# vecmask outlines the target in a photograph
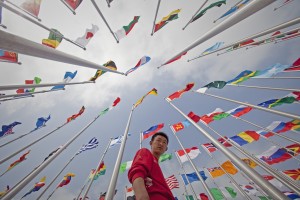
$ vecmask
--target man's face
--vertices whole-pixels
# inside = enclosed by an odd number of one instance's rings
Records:
[[[167,149],[167,139],[164,137],[159,135],[155,137],[153,141],[150,142],[150,143],[152,150],[153,153],[158,155],[162,155]]]

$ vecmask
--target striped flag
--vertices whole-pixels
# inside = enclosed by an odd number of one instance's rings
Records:
[[[173,175],[169,177],[165,179],[165,180],[167,184],[170,189],[171,190],[175,188],[179,188],[179,183],[175,176],[176,175]]]
[[[132,68],[125,72],[125,75],[127,75],[132,72],[136,70],[136,69],[150,61],[152,59],[148,56],[143,56],[138,62],[135,66],[135,67]]]
[[[93,137],[88,143],[88,144],[83,145],[80,149],[76,154],[77,155],[84,151],[92,149],[97,147],[99,142],[98,142],[97,138]]]

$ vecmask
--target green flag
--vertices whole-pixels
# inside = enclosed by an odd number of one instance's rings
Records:
[[[224,199],[222,192],[217,188],[210,188],[210,190],[215,200],[220,200]]]
[[[214,87],[213,88],[221,89],[226,85],[226,81],[214,81],[210,83],[204,86],[205,87],[210,88]]]
[[[161,155],[159,159],[159,162],[164,162],[164,161],[172,159],[172,154],[166,154],[168,153]]]
[[[230,116],[230,114],[225,112],[223,112],[214,116],[213,117],[214,120],[220,120],[229,116]]]
[[[203,16],[206,12],[208,10],[212,8],[218,6],[216,7],[220,7],[222,4],[226,4],[226,0],[220,0],[222,1],[218,1],[211,4],[207,7],[202,10],[193,18],[192,22],[196,21],[198,19]]]
[[[225,187],[225,188],[233,199],[234,198],[238,195],[237,194],[234,190],[233,188],[229,187]]]
[[[121,173],[123,173],[131,167],[132,163],[132,161],[127,161],[129,162],[125,162],[121,164],[119,171]]]
[[[295,103],[293,102],[297,101],[295,97],[291,96],[287,96],[289,97],[286,97],[279,99],[273,103],[269,105],[269,109],[270,108],[284,104],[284,103],[288,104]]]
[[[194,197],[191,195],[186,195],[186,200],[194,200]]]

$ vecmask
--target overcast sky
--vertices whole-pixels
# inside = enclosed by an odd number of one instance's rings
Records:
[[[26,98],[12,101],[2,102],[0,106],[0,125],[7,125],[15,121],[23,123],[13,129],[15,134],[0,139],[2,144],[34,129],[37,118],[51,116],[47,126],[11,144],[1,148],[0,157],[3,158],[64,123],[68,117],[78,112],[83,104],[86,108],[84,114],[47,138],[29,148],[31,151],[26,160],[0,178],[0,191],[8,185],[14,186],[45,158],[50,152],[66,142],[97,116],[99,112],[111,105],[117,96],[122,100],[117,107],[101,117],[60,155],[13,199],[19,199],[27,192],[45,175],[47,184],[83,144],[88,142],[93,136],[99,139],[99,147],[78,155],[42,198],[46,199],[67,172],[76,174],[69,185],[59,188],[51,199],[73,199],[79,192],[91,168],[95,168],[110,138],[123,134],[125,129],[131,107],[137,100],[153,88],[158,89],[158,96],[149,95],[134,112],[129,131],[132,135],[128,139],[122,162],[131,161],[139,147],[139,132],[161,123],[165,124],[164,130],[170,137],[168,154],[180,148],[168,125],[182,121],[183,117],[163,99],[191,82],[195,82],[195,90],[214,80],[230,80],[244,70],[262,70],[275,63],[292,64],[299,56],[299,38],[276,44],[269,44],[247,50],[243,49],[218,56],[214,54],[191,62],[186,62],[217,42],[225,42],[225,45],[289,20],[299,17],[300,1],[295,1],[276,11],[272,10],[282,4],[284,0],[279,0],[218,35],[196,47],[181,59],[158,70],[157,67],[187,46],[216,25],[212,22],[238,2],[237,0],[228,0],[226,5],[208,10],[204,16],[191,24],[183,31],[182,29],[201,5],[203,1],[166,0],[161,2],[156,21],[160,20],[174,10],[181,9],[178,19],[170,22],[151,37],[151,33],[157,2],[152,0],[126,1],[114,0],[109,9],[105,0],[96,1],[113,31],[118,30],[132,20],[134,16],[140,16],[139,21],[128,35],[118,45],[90,1],[83,1],[74,15],[59,1],[42,0],[39,18],[45,26],[59,30],[66,37],[74,40],[82,35],[93,23],[100,28],[88,45],[86,51],[64,40],[59,46],[57,50],[103,65],[109,60],[114,60],[119,71],[124,72],[135,66],[139,59],[145,55],[151,57],[151,61],[126,77],[118,74],[107,73],[98,79],[95,84],[67,86],[65,91],[38,94],[33,98]],[[96,70],[23,55],[19,55],[19,60],[23,65],[1,63],[0,85],[24,84],[24,80],[32,79],[36,76],[40,77],[43,83],[51,83],[61,81],[66,71],[79,71],[73,82],[85,81],[94,75]],[[227,111],[239,105],[190,92],[173,102],[185,113],[192,111],[200,116],[219,108]],[[271,99],[283,97],[290,92],[241,88],[227,86],[221,90],[211,89],[209,93],[255,104]],[[39,43],[49,35],[47,31],[4,9],[2,23],[8,27],[5,31]],[[104,161],[107,167],[106,174],[95,181],[88,196],[92,199],[98,199],[100,192],[106,192],[120,145],[108,150]],[[253,126],[229,117],[210,125],[221,134],[227,136],[232,136],[246,130],[259,130]],[[243,118],[265,127],[274,121],[287,121],[291,119],[257,110],[253,110]],[[208,140],[192,126],[177,134],[186,148],[206,143]],[[299,87],[299,80],[295,79],[274,80],[252,79],[244,84],[273,87],[294,88]],[[174,174],[181,183],[178,163],[175,158],[160,164],[166,177]],[[262,138],[258,141],[242,147],[254,154],[259,154],[273,145]],[[203,151],[194,161],[199,169],[217,166]],[[118,191],[115,199],[123,199],[125,185],[129,186],[126,173],[119,175],[117,186]],[[283,105],[273,109],[299,115],[300,105],[296,104]],[[272,166],[280,170],[299,168],[299,161],[291,160]],[[233,187],[225,176],[214,180],[217,185]],[[4,172],[8,166],[22,155],[24,151],[0,166],[0,171]],[[292,143],[277,137],[270,139],[284,146]],[[220,151],[214,154],[220,163],[228,160]],[[192,184],[197,194],[204,191],[198,181]],[[299,133],[288,132],[284,135],[295,139],[299,137]],[[181,188],[172,190],[175,196],[180,196],[183,191],[182,183]],[[282,73],[277,76],[300,76],[299,72],[293,73]],[[41,191],[28,195],[25,199],[35,199]],[[248,183],[239,174],[234,177],[241,183]],[[192,172],[191,166],[186,162],[184,166],[187,172]],[[143,147],[150,147],[148,139],[143,142]],[[211,178],[206,182],[211,187],[215,187]],[[267,174],[257,166],[256,170],[262,174]],[[16,5],[20,5],[24,0],[15,0]],[[12,94],[16,91],[5,91],[6,94]],[[243,158],[244,157],[231,148],[232,151]],[[284,30],[289,30],[298,26],[294,26]],[[36,91],[44,90],[39,87]],[[213,136],[218,137],[210,131]]]

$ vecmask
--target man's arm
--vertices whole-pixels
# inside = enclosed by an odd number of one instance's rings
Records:
[[[136,199],[137,200],[150,200],[148,193],[145,186],[145,182],[143,178],[141,177],[139,177],[134,180],[132,186],[133,184],[133,189],[135,193]]]

